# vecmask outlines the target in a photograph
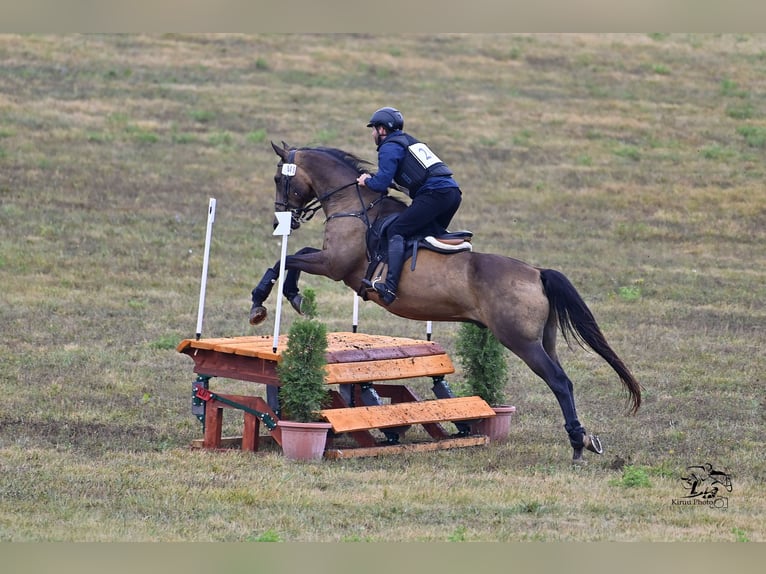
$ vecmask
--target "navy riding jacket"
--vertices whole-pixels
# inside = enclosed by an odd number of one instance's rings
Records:
[[[386,141],[392,136],[401,134],[401,131],[395,131],[384,139],[378,148],[378,172],[366,181],[365,185],[374,191],[381,193],[385,193],[392,183],[405,154],[410,152],[400,144]],[[459,188],[457,182],[450,176],[432,176],[427,178],[424,184],[418,189],[410,194],[417,194],[427,190],[450,188]]]

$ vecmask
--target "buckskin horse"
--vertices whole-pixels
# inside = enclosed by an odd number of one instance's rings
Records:
[[[604,451],[597,436],[589,434],[578,420],[572,383],[560,364],[556,350],[557,329],[561,330],[567,344],[572,339],[584,348],[589,347],[605,360],[618,375],[626,390],[629,414],[634,414],[641,405],[641,387],[628,368],[608,344],[591,311],[570,281],[559,271],[536,267],[506,256],[468,251],[448,255],[420,249],[414,271],[405,264],[396,300],[385,309],[397,316],[420,321],[470,322],[488,328],[501,343],[525,362],[531,370],[546,382],[558,400],[573,453],[573,461],[581,462],[584,448],[600,454]],[[297,279],[301,271],[340,281],[359,293],[369,266],[366,234],[375,221],[406,209],[404,202],[357,185],[356,179],[371,164],[340,149],[319,147],[291,148],[282,141],[282,148],[272,142],[272,147],[280,159],[274,179],[276,188],[275,210],[291,212],[291,228],[296,229],[321,209],[326,217],[323,249],[307,247],[286,258],[285,267],[288,272],[283,292],[297,311],[301,310]],[[280,272],[278,263],[265,274],[253,292],[250,324],[263,322],[267,313],[263,304]],[[382,305],[375,290],[366,290],[368,299]]]

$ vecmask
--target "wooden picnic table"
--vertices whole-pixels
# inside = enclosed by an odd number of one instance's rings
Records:
[[[328,385],[355,385],[356,393],[348,403],[338,391],[332,390],[332,407],[320,412],[334,427],[334,432],[350,434],[362,448],[334,452],[334,457],[375,455],[380,449],[370,430],[421,424],[431,437],[442,443],[444,448],[485,444],[484,437],[451,438],[439,422],[471,420],[494,416],[494,411],[479,397],[466,397],[423,401],[406,385],[379,382],[428,377],[436,379],[455,372],[454,365],[441,345],[434,341],[347,332],[328,333],[327,363],[325,380]],[[275,353],[273,336],[249,336],[201,339],[184,339],[177,347],[177,351],[188,355],[194,360],[194,372],[206,380],[212,377],[220,377],[280,387],[277,367],[287,346],[288,335],[280,335]],[[208,401],[205,412],[205,438],[202,446],[206,448],[220,448],[222,444],[221,427],[223,408],[231,408],[232,403],[245,407],[245,429],[242,440],[242,449],[258,450],[259,418],[251,413],[258,411],[266,413],[271,419],[279,420],[273,410],[261,397],[217,394],[220,400]],[[358,406],[358,385],[373,385],[380,396],[389,399],[391,404],[375,406]],[[269,429],[272,437],[281,444],[280,428]],[[407,449],[411,445],[399,445]]]

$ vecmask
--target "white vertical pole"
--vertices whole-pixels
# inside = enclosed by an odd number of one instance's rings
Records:
[[[359,301],[359,297],[357,293],[354,293],[353,309],[352,322],[352,333],[356,333],[358,329],[358,323]]]
[[[427,341],[431,341],[432,331],[432,321],[428,320],[426,324],[426,331]]]
[[[213,224],[215,219],[216,198],[210,198],[209,203],[207,223],[205,243],[199,300],[196,330],[196,339],[199,340],[201,336],[203,319],[208,271],[210,245],[211,241]]]
[[[276,353],[278,346],[278,342],[281,319],[282,299],[282,293],[286,271],[285,266],[287,251],[288,238],[291,232],[291,212],[275,212],[278,223],[272,235],[281,235],[282,239],[278,285],[278,291],[276,312],[273,336],[273,352]]]

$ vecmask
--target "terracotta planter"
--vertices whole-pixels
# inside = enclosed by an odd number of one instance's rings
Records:
[[[491,442],[504,442],[508,440],[510,429],[512,415],[516,410],[516,406],[502,405],[492,407],[496,414],[495,417],[480,420],[479,422],[471,426],[474,433],[488,436]]]
[[[282,449],[285,457],[292,460],[321,460],[324,453],[328,432],[332,427],[330,423],[321,422],[311,423],[302,423],[291,421],[281,420],[277,423],[281,431]]]

